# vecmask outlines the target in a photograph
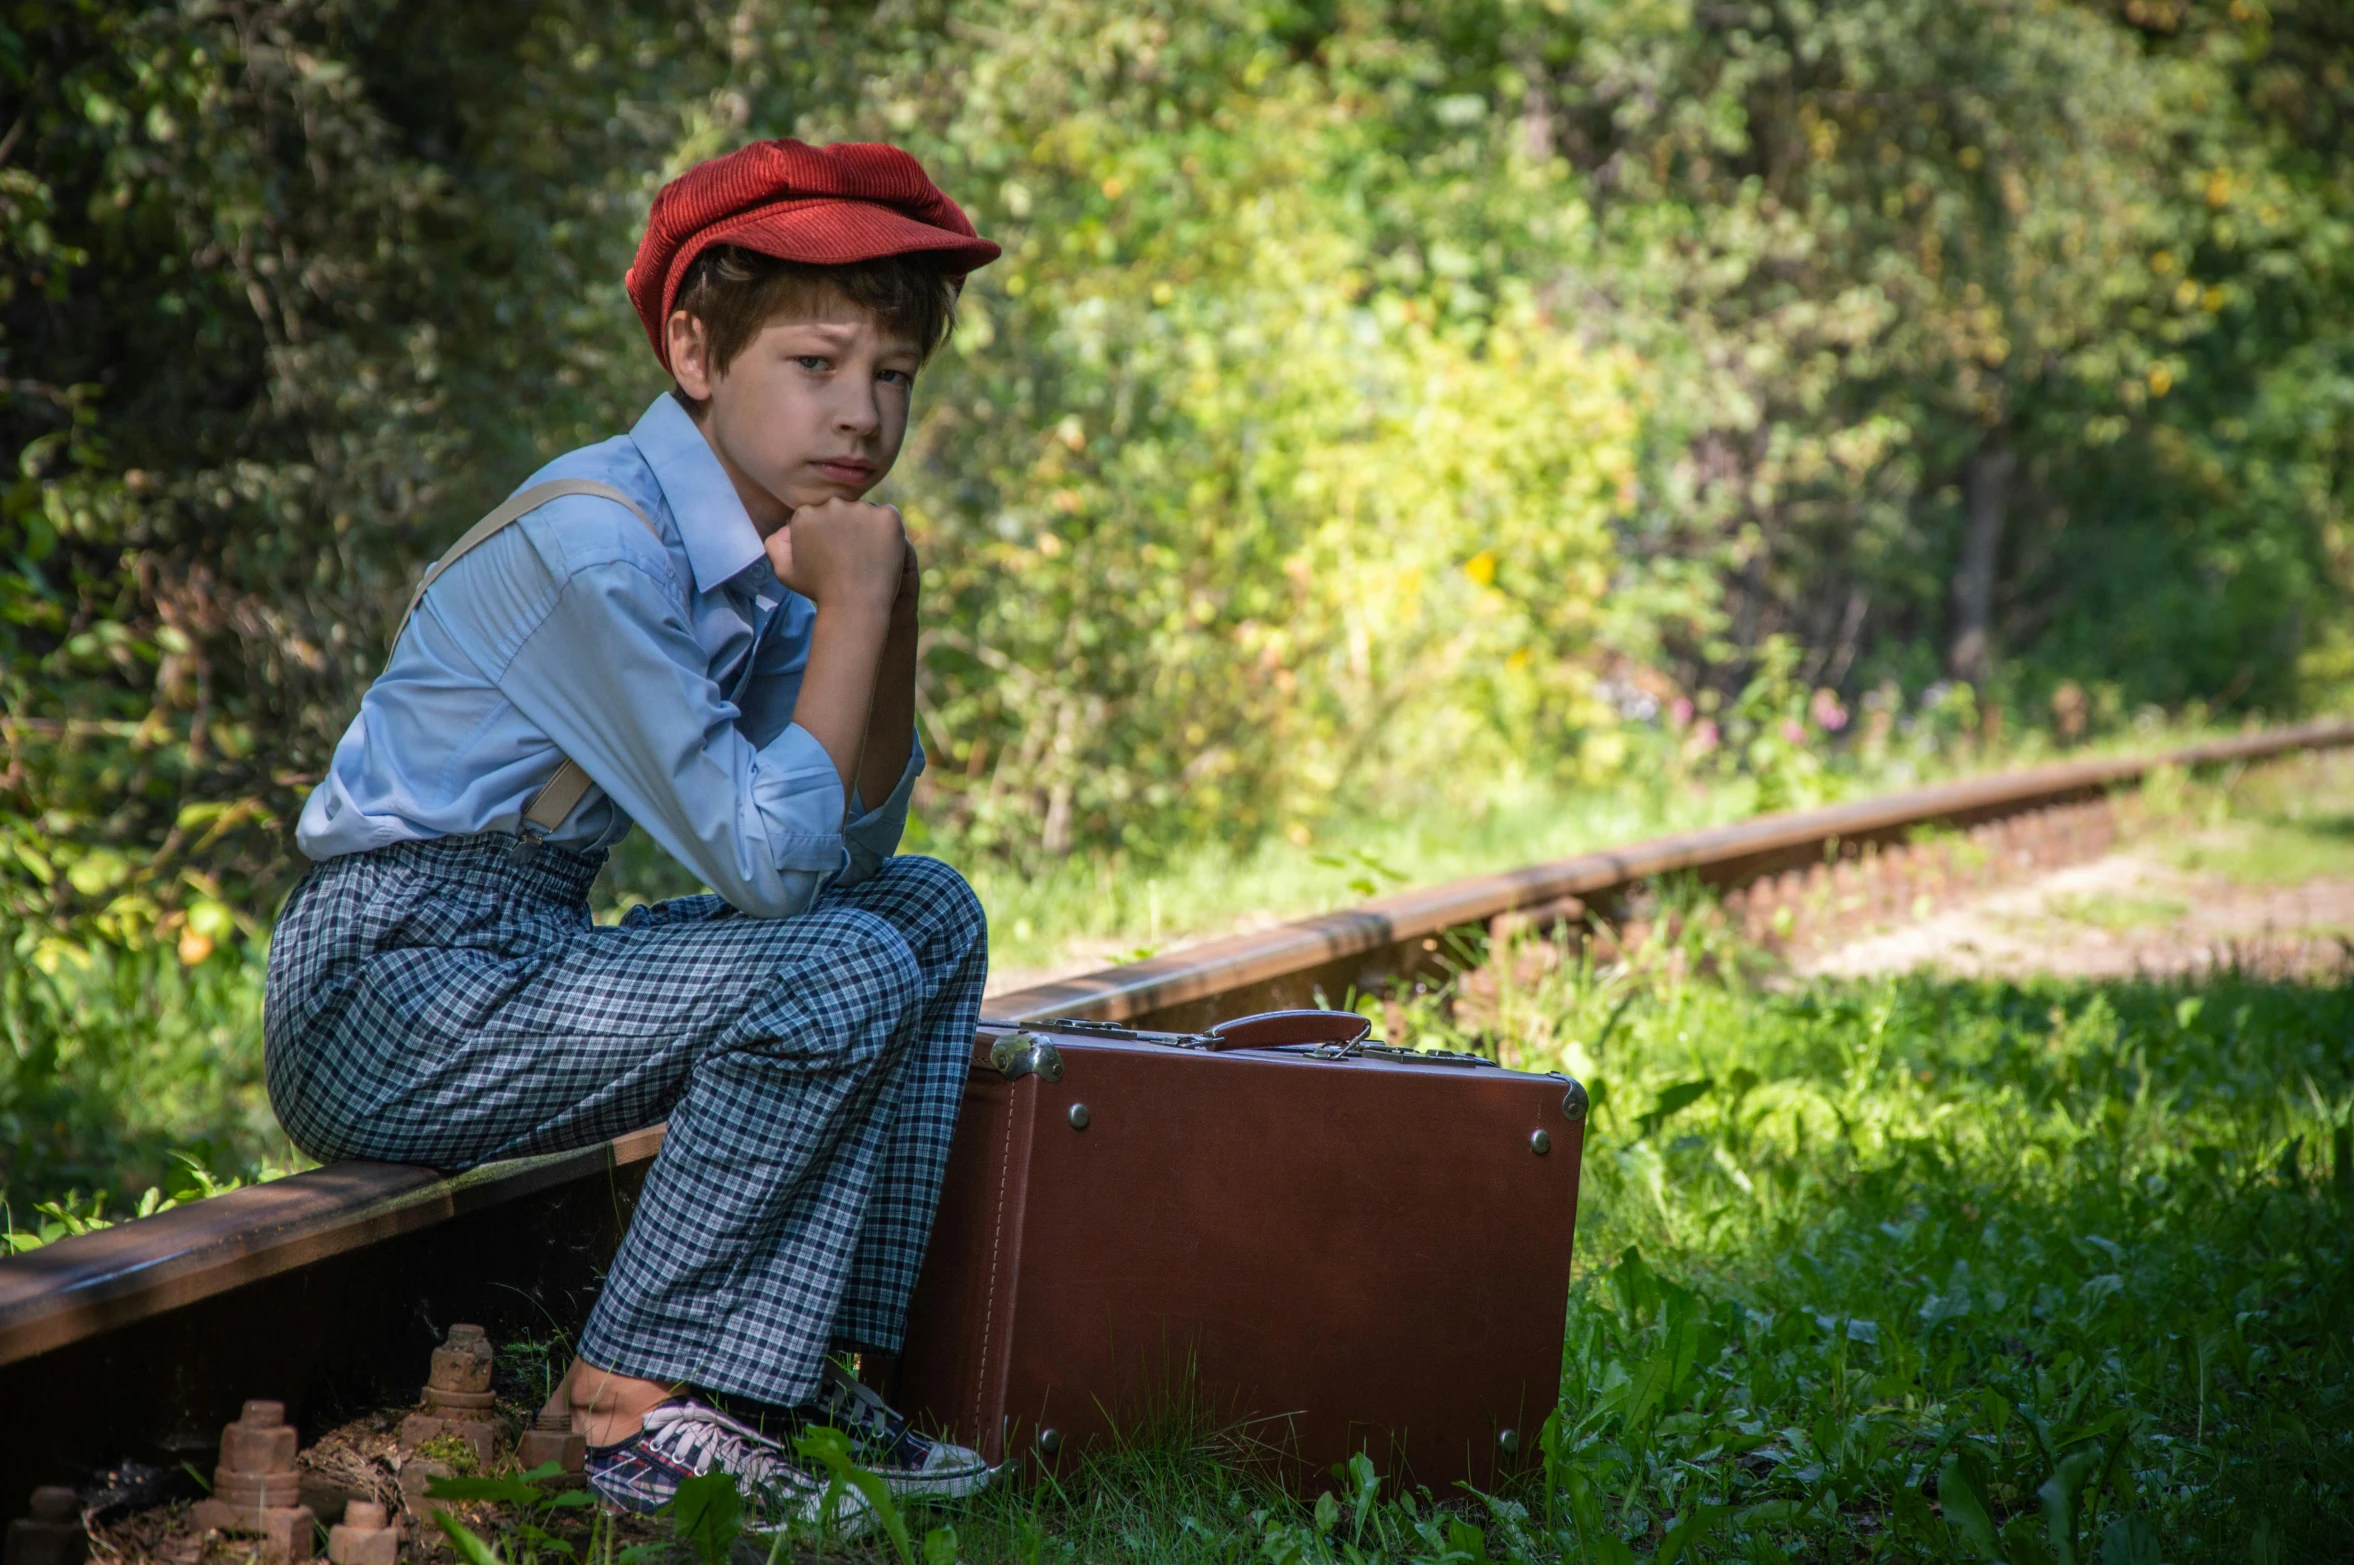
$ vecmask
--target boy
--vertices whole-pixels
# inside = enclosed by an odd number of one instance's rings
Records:
[[[607,1504],[652,1511],[690,1474],[727,1470],[771,1521],[811,1515],[823,1483],[797,1465],[790,1434],[823,1421],[860,1436],[864,1461],[904,1494],[962,1495],[991,1476],[975,1452],[922,1438],[829,1358],[833,1351],[897,1352],[959,1102],[987,960],[983,913],[961,878],[937,861],[893,856],[923,757],[913,732],[919,567],[894,510],[862,501],[900,451],[916,372],[947,337],[964,274],[999,254],[903,151],[775,140],[702,164],[660,192],[626,286],[673,383],[628,434],[556,458],[428,572],[388,661],[302,814],[297,842],[315,863],[287,902],[272,942],[265,1027],[271,1100],[290,1135],[313,1156],[406,1160],[446,1168],[584,1145],[668,1117],[668,1134],[558,1396],[589,1440],[588,1483]],[[617,929],[593,926],[585,896],[608,850],[638,822],[717,893],[635,909]]]

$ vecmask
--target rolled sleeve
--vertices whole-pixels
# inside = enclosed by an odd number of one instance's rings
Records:
[[[791,725],[757,749],[737,728],[738,712],[705,673],[703,652],[672,604],[668,587],[631,562],[605,562],[581,569],[564,583],[551,610],[497,677],[507,697],[633,819],[731,905],[753,916],[782,917],[804,912],[851,865],[843,834],[844,792],[833,762],[807,730]]]
[[[772,858],[778,868],[841,874],[846,869],[843,790],[834,761],[812,734],[798,724],[789,724],[758,755],[751,782],[751,796],[765,826]]]
[[[911,737],[908,762],[891,793],[872,809],[863,809],[858,792],[853,792],[850,803],[851,818],[842,827],[841,838],[848,855],[848,866],[840,878],[842,884],[854,884],[872,877],[894,854],[905,831],[915,782],[925,768],[926,757],[919,737]]]

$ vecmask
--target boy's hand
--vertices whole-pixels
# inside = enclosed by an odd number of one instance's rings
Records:
[[[765,548],[779,581],[822,607],[862,607],[880,615],[892,609],[913,556],[899,514],[894,507],[858,501],[833,499],[797,509],[789,523],[765,539]]]

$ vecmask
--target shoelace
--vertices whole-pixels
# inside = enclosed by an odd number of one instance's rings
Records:
[[[651,1410],[644,1419],[650,1446],[699,1474],[719,1468],[756,1487],[798,1493],[812,1487],[806,1475],[789,1465],[775,1448],[752,1429],[701,1403],[672,1403]]]
[[[848,1432],[876,1438],[888,1438],[894,1418],[890,1409],[877,1392],[844,1374],[829,1362],[825,1372],[825,1402],[828,1413],[839,1419]]]
[[[890,1452],[896,1458],[912,1454],[902,1450],[907,1432],[905,1420],[889,1407],[878,1392],[852,1379],[829,1363],[825,1373],[825,1411],[846,1431]]]

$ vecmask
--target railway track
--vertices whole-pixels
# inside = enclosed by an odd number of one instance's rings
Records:
[[[306,1425],[412,1394],[416,1368],[453,1320],[481,1321],[505,1340],[579,1322],[662,1136],[658,1125],[585,1150],[494,1164],[449,1177],[413,1165],[337,1164],[43,1248],[0,1263],[0,1385],[15,1416],[0,1423],[0,1517],[19,1514],[34,1483],[72,1482],[127,1455],[166,1466],[208,1465],[223,1422],[247,1395],[279,1396]],[[2354,744],[2354,721],[2259,732],[2148,756],[2070,762],[1742,822],[1407,892],[1338,912],[1000,996],[986,1008],[993,1019],[1017,1022],[1064,1016],[1189,1031],[1227,1015],[1299,1005],[1442,972],[1462,942],[1510,927],[1625,916],[1658,877],[1684,874],[1718,890],[1752,933],[1776,939],[1899,911],[1904,889],[2081,858],[2107,844],[2109,793],[2163,766],[2201,769]],[[1959,836],[1921,845],[1923,827],[1949,828]]]

